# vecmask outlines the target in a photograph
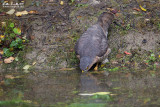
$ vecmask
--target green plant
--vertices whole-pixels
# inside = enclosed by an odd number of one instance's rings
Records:
[[[130,24],[127,24],[126,29],[127,30],[129,30],[131,28]]]
[[[152,53],[149,58],[146,62],[149,63],[150,62],[154,62],[156,59],[155,55],[156,54]]]
[[[13,55],[15,53],[11,52],[8,48],[3,48],[3,50],[4,56],[9,57]]]
[[[1,30],[2,34],[0,36],[0,44],[3,48],[2,47],[3,52],[3,56],[5,57],[9,57],[12,56],[15,52],[19,52],[16,50],[23,49],[25,46],[23,43],[27,40],[23,38],[21,34],[21,29],[16,27],[14,21],[13,23],[10,19],[9,21],[3,22],[6,23],[2,26]]]

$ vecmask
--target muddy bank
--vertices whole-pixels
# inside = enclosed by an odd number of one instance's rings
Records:
[[[122,54],[126,51],[132,53],[132,52],[136,54],[141,56],[143,59],[137,63],[147,60],[151,53],[154,53],[156,57],[156,61],[159,61],[158,57],[160,50],[160,36],[158,32],[159,26],[159,16],[160,18],[157,2],[159,1],[146,2],[142,0],[138,2],[126,0],[120,1],[114,1],[112,0],[108,1],[88,0],[69,2],[64,2],[64,5],[60,5],[59,2],[52,0],[54,1],[49,2],[45,2],[42,6],[28,5],[24,9],[28,11],[33,10],[37,10],[39,14],[19,17],[15,17],[16,20],[21,20],[21,22],[24,26],[25,31],[25,35],[30,41],[28,46],[28,50],[21,55],[22,59],[20,63],[16,62],[12,63],[14,69],[17,64],[23,64],[19,66],[23,66],[27,64],[32,65],[35,61],[36,63],[32,68],[40,70],[51,70],[55,69],[77,67],[78,61],[75,56],[74,49],[74,45],[76,41],[87,28],[92,25],[97,21],[97,17],[103,12],[108,10],[108,8],[115,8],[120,11],[115,15],[115,19],[109,31],[109,45],[112,50],[109,59],[114,61],[117,60],[116,57],[117,54]],[[140,9],[139,5],[142,5],[148,11],[144,11]],[[11,65],[6,65],[2,68],[9,68]],[[23,68],[21,67],[16,67],[16,69]]]

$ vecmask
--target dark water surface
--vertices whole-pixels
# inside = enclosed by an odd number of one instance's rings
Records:
[[[0,105],[3,107],[14,107],[20,106],[18,107],[24,106],[28,107],[33,106],[40,106],[45,107],[49,106],[58,107],[116,107],[144,107],[148,106],[148,107],[152,106],[157,107],[160,103],[160,81],[159,74],[154,75],[149,72],[143,72],[135,73],[137,72],[127,73],[109,73],[109,74],[102,72],[96,73],[90,72],[85,74],[75,70],[76,71],[61,71],[39,72],[33,72],[24,76],[22,75],[21,77],[12,79],[5,79],[5,84],[1,84],[0,96],[1,94],[0,101],[1,99]],[[105,93],[110,91],[110,94]]]

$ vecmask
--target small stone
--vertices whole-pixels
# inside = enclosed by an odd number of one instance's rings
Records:
[[[144,39],[143,38],[142,43],[147,43],[147,41],[148,40]]]

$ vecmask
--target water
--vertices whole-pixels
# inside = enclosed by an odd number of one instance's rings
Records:
[[[0,96],[1,103],[0,101],[0,106],[5,107],[11,107],[24,106],[28,107],[33,106],[40,106],[44,107],[48,106],[59,107],[113,107],[132,107],[138,106],[136,107],[151,106],[158,106],[160,101],[160,81],[159,74],[154,75],[149,72],[142,72],[122,73],[120,72],[110,73],[107,75],[103,72],[96,73],[90,72],[85,74],[75,70],[76,71],[53,71],[45,72],[46,71],[39,72],[33,72],[27,75],[22,74],[18,78],[10,79],[4,78],[3,83],[0,88],[0,92],[1,98]],[[18,73],[14,73],[14,77],[21,74]]]

